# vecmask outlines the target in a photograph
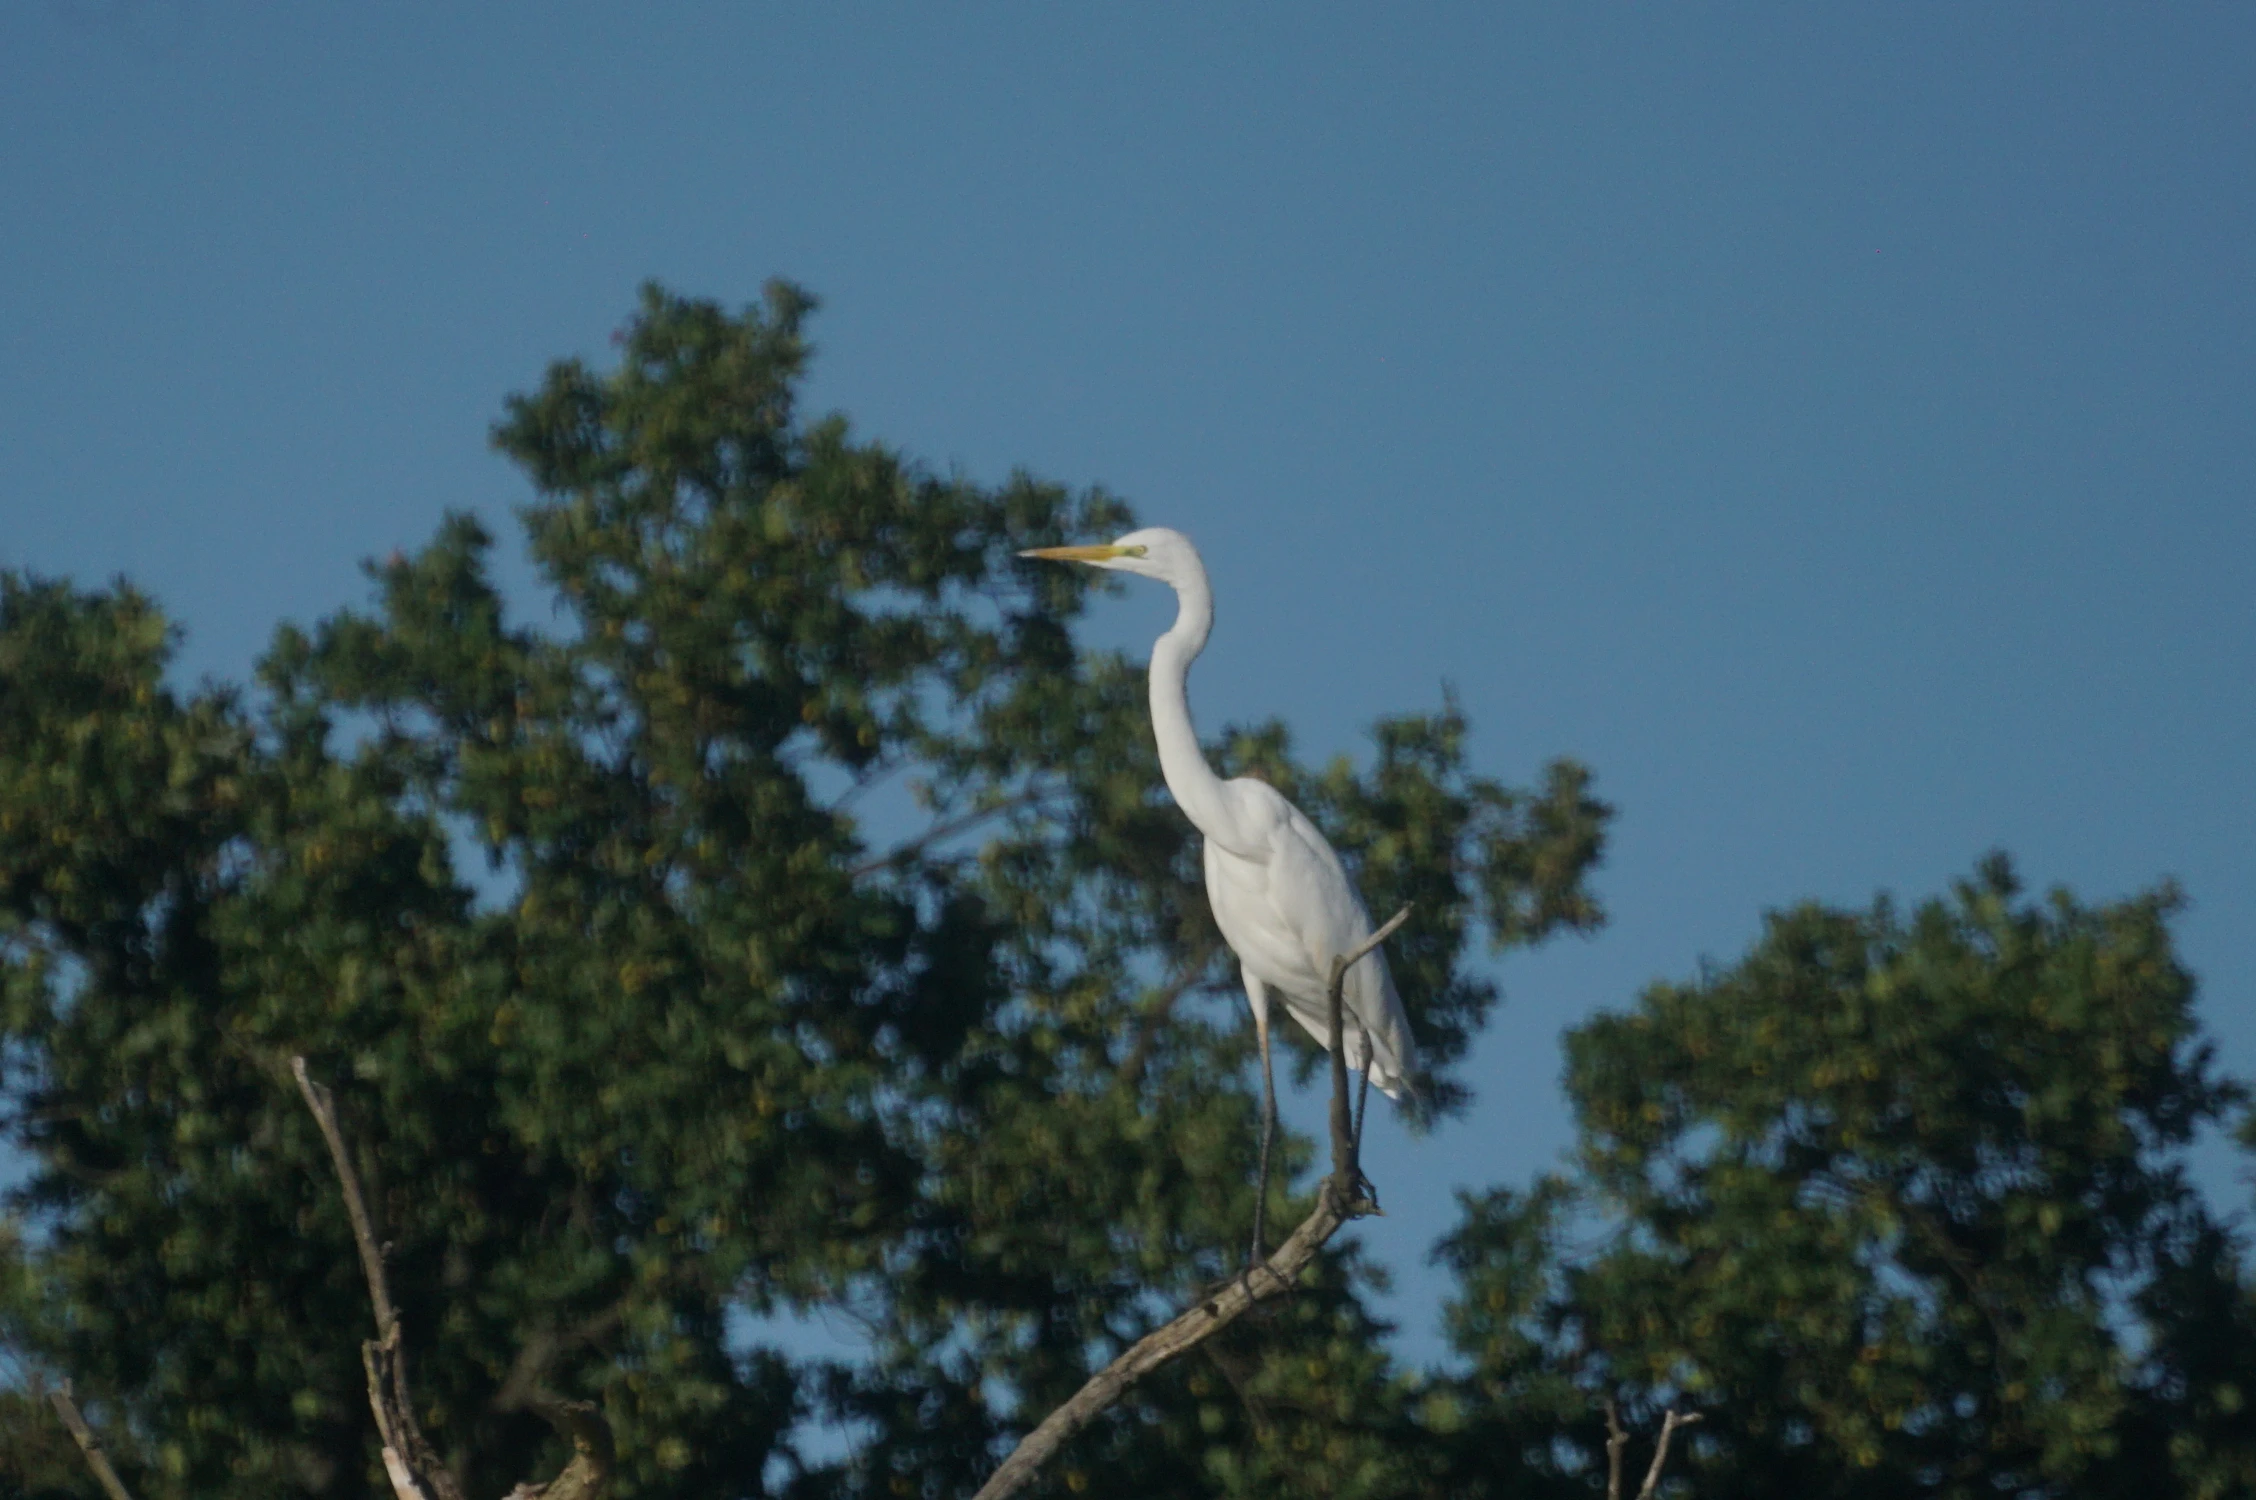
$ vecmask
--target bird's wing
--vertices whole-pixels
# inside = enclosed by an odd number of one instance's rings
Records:
[[[1231,850],[1240,856],[1264,863],[1273,852],[1281,825],[1301,815],[1282,794],[1259,777],[1235,777],[1222,784],[1233,816],[1252,846],[1245,851]]]
[[[1289,915],[1307,955],[1312,973],[1328,977],[1332,960],[1359,945],[1371,932],[1371,924],[1338,856],[1313,823],[1288,803],[1272,846],[1272,889],[1282,910]]]
[[[1271,786],[1249,777],[1225,783],[1243,829],[1258,833],[1258,858],[1223,852],[1209,839],[1205,852],[1206,884],[1216,918],[1244,967],[1268,983],[1273,1003],[1279,1003],[1322,1046],[1328,1046],[1329,1020],[1323,1001],[1332,961],[1363,944],[1374,929],[1341,860],[1317,827]],[[1368,1035],[1372,1045],[1372,1081],[1393,1097],[1415,1068],[1408,1024],[1382,954],[1376,950],[1359,961],[1346,978],[1342,997],[1355,1029]]]
[[[1328,1016],[1321,1015],[1321,1001],[1333,960],[1362,945],[1373,932],[1373,924],[1338,855],[1314,824],[1290,804],[1277,840],[1271,891],[1298,931],[1318,983],[1308,998],[1317,1036],[1328,1034]],[[1416,1066],[1407,1020],[1382,952],[1374,949],[1349,970],[1343,990],[1343,1004],[1372,1039],[1373,1081],[1392,1096]]]

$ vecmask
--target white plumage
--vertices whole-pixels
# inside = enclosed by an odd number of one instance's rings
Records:
[[[1265,1051],[1269,1004],[1273,998],[1324,1048],[1329,1046],[1326,988],[1333,959],[1356,949],[1370,936],[1373,927],[1334,850],[1308,819],[1266,783],[1242,778],[1222,784],[1239,797],[1243,825],[1256,830],[1264,852],[1251,858],[1234,852],[1209,835],[1202,854],[1205,879],[1216,922],[1238,960]],[[1375,950],[1350,969],[1342,989],[1349,1064],[1364,1069],[1367,1037],[1371,1082],[1391,1098],[1400,1099],[1414,1058],[1407,1023],[1382,952]]]
[[[1066,560],[1152,577],[1172,585],[1179,599],[1178,618],[1153,647],[1149,678],[1151,712],[1164,779],[1178,805],[1204,836],[1204,879],[1217,925],[1237,957],[1256,1024],[1272,1118],[1275,1098],[1269,1044],[1269,1005],[1274,998],[1323,1046],[1329,1045],[1326,988],[1333,958],[1352,952],[1370,936],[1374,927],[1338,856],[1314,824],[1270,785],[1248,777],[1222,781],[1205,762],[1192,725],[1187,698],[1187,670],[1207,641],[1213,618],[1212,594],[1201,558],[1187,537],[1169,528],[1131,532],[1110,545],[1036,549],[1021,555]],[[1393,1099],[1410,1087],[1416,1065],[1409,1027],[1382,953],[1374,950],[1349,971],[1343,990],[1348,1061]]]

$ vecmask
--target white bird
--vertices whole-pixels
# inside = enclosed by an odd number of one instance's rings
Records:
[[[1203,866],[1209,900],[1218,928],[1238,959],[1261,1054],[1265,1095],[1261,1176],[1265,1197],[1268,1151],[1277,1116],[1268,1020],[1273,998],[1323,1047],[1328,1048],[1327,986],[1333,961],[1357,950],[1373,933],[1371,921],[1335,850],[1312,822],[1275,789],[1255,778],[1220,779],[1205,760],[1193,728],[1187,694],[1187,672],[1208,639],[1213,619],[1212,595],[1204,565],[1189,538],[1170,528],[1133,531],[1108,545],[1033,548],[1020,556],[1077,562],[1154,578],[1171,585],[1180,601],[1177,619],[1153,646],[1149,671],[1150,708],[1163,777],[1176,803],[1204,837]],[[1392,1099],[1413,1086],[1416,1063],[1408,1022],[1381,951],[1373,950],[1350,969],[1342,986],[1349,1062]],[[1258,1198],[1254,1254],[1262,1258]]]

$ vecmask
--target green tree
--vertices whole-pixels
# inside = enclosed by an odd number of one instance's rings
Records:
[[[1195,844],[1161,789],[1134,664],[1074,641],[1090,577],[1017,563],[1015,549],[1126,529],[1125,505],[1019,476],[992,488],[940,476],[795,406],[809,299],[782,284],[742,314],[648,289],[609,370],[561,362],[494,429],[539,492],[521,517],[560,627],[513,622],[489,575],[487,532],[458,516],[421,552],[374,567],[375,607],[279,632],[250,689],[170,682],[171,627],[139,593],[12,576],[0,582],[0,1084],[7,1135],[32,1164],[0,1242],[0,1340],[31,1367],[71,1376],[143,1496],[381,1493],[356,1350],[368,1307],[323,1146],[287,1074],[294,1053],[330,1084],[389,1251],[425,1429],[473,1495],[555,1468],[563,1453],[529,1405],[540,1392],[598,1401],[619,1438],[621,1496],[953,1494],[978,1482],[1004,1438],[1189,1293],[1231,1272],[1251,1218],[1248,1036],[1197,881]],[[1478,936],[1503,949],[1600,920],[1586,887],[1608,813],[1572,764],[1517,792],[1468,768],[1463,717],[1450,703],[1380,724],[1372,764],[1301,767],[1278,725],[1224,732],[1216,747],[1288,784],[1357,865],[1373,905],[1417,899],[1397,971],[1444,1110],[1463,1097],[1449,1070],[1497,1000],[1466,966]],[[1305,1299],[1143,1388],[1080,1441],[1056,1485],[1088,1494],[1401,1492],[1418,1390],[1377,1352],[1352,1249],[1338,1248]],[[831,1308],[869,1331],[870,1358],[852,1366],[795,1361],[757,1336],[761,1314]],[[851,1461],[815,1464],[795,1447],[794,1424],[819,1407],[859,1424]],[[883,841],[888,796],[919,821]]]
[[[1452,1325],[1491,1423],[1548,1409],[1579,1449],[1564,1472],[1596,1461],[1591,1400],[1609,1391],[1649,1415],[1671,1402],[1705,1411],[1694,1445],[1700,1491],[1741,1496],[2214,1495],[2245,1492],[2252,1449],[2240,1404],[2256,1342],[2237,1246],[2185,1180],[2183,1148],[2243,1096],[2216,1074],[2168,928],[2178,898],[2169,888],[2094,909],[2061,894],[2026,902],[2002,857],[1905,919],[1886,900],[1863,912],[1805,906],[1774,916],[1746,958],[1695,983],[1655,985],[1630,1013],[1601,1017],[1569,1034],[1567,1083],[1580,1125],[1581,1184],[1477,1197],[1445,1252],[1466,1276]],[[1601,1231],[1593,1250],[1548,1254],[1577,1223]]]

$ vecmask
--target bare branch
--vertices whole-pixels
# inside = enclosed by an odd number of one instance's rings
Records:
[[[1202,944],[1195,956],[1179,970],[1141,1013],[1130,1049],[1119,1070],[1119,1080],[1131,1092],[1138,1087],[1159,1031],[1171,1013],[1173,1006],[1199,981],[1213,961],[1220,946],[1220,937],[1214,937]]]
[[[606,1337],[624,1322],[632,1301],[632,1293],[561,1333],[549,1328],[536,1333],[521,1350],[491,1403],[495,1411],[539,1410],[544,1402],[553,1403],[555,1399],[544,1390],[542,1381],[550,1364],[563,1352]]]
[[[1204,1342],[1258,1303],[1286,1295],[1336,1230],[1356,1215],[1337,1202],[1330,1179],[1319,1185],[1317,1208],[1253,1277],[1232,1277],[1205,1300],[1130,1347],[1029,1433],[976,1496],[974,1500],[999,1500],[1019,1490],[1061,1445],[1123,1394],[1138,1379]]]
[[[381,1448],[381,1458],[397,1500],[430,1500],[415,1474],[394,1446],[387,1444]]]
[[[523,1482],[514,1488],[506,1500],[597,1500],[607,1491],[615,1457],[611,1430],[595,1402],[544,1399],[535,1403],[533,1408],[573,1445],[573,1456],[556,1478],[541,1486]]]
[[[1359,1147],[1353,1132],[1345,1048],[1343,988],[1348,961],[1335,958],[1330,972],[1327,991],[1328,1047],[1332,1089],[1329,1115],[1333,1168],[1328,1187],[1344,1203],[1359,1198],[1362,1178],[1359,1161]]]
[[[399,1320],[390,1294],[382,1244],[377,1238],[328,1089],[312,1079],[302,1056],[291,1057],[292,1075],[326,1142],[343,1192],[374,1313],[378,1337],[362,1343],[363,1366],[386,1471],[400,1500],[463,1500],[459,1487],[424,1438],[415,1419]]]
[[[1362,1191],[1353,1138],[1341,1126],[1349,1107],[1341,1044],[1343,982],[1346,971],[1396,930],[1409,913],[1407,906],[1353,953],[1334,960],[1330,984],[1333,1042],[1333,1173],[1318,1185],[1316,1208],[1255,1274],[1235,1277],[1167,1324],[1132,1345],[1028,1433],[973,1499],[1002,1500],[1023,1488],[1054,1453],[1143,1376],[1204,1343],[1256,1304],[1288,1295],[1334,1233],[1353,1218],[1376,1211],[1376,1206]]]
[[[1703,1419],[1700,1413],[1679,1413],[1672,1407],[1665,1414],[1653,1459],[1636,1500],[1654,1500],[1664,1469],[1673,1435],[1679,1428],[1696,1424]]]
[[[98,1440],[73,1400],[70,1381],[64,1380],[47,1392],[51,1403],[70,1432],[106,1494],[113,1500],[132,1500],[132,1496],[123,1484],[99,1444]]]
[[[387,1371],[396,1366],[387,1356],[396,1352],[397,1325],[387,1341],[363,1341],[361,1348],[365,1382],[378,1432],[382,1461],[398,1500],[431,1500],[414,1466],[407,1457],[410,1448],[388,1393]]]
[[[887,757],[872,763],[856,774],[849,786],[826,806],[825,811],[836,814],[848,811],[860,797],[898,771],[907,762],[898,758]]]
[[[563,1351],[604,1337],[625,1321],[631,1299],[624,1298],[562,1333],[547,1331],[537,1334],[520,1353],[492,1404],[497,1411],[527,1410],[539,1416],[573,1447],[573,1455],[559,1475],[545,1485],[519,1484],[507,1500],[593,1500],[605,1492],[613,1472],[615,1453],[612,1433],[595,1402],[562,1400],[541,1383],[548,1365]]]
[[[914,856],[931,845],[977,826],[996,817],[1039,802],[1049,791],[1045,788],[1035,788],[1024,791],[991,806],[969,812],[936,825],[924,833],[893,848],[883,855],[868,860],[850,870],[850,878],[860,879]]]
[[[1621,1500],[1623,1457],[1628,1441],[1628,1434],[1620,1423],[1616,1401],[1610,1396],[1605,1399],[1603,1408],[1608,1432],[1606,1447],[1608,1469],[1607,1500]]]
[[[1356,949],[1333,960],[1327,983],[1328,1041],[1333,1089],[1330,1117],[1334,1190],[1342,1202],[1356,1206],[1356,1212],[1377,1212],[1376,1201],[1368,1193],[1359,1163],[1359,1145],[1348,1085],[1344,1017],[1344,981],[1353,966],[1380,945],[1407,920],[1412,908],[1407,904]],[[1364,1060],[1365,1078],[1372,1063],[1368,1054]]]
[[[1360,945],[1346,956],[1335,961],[1341,970],[1351,969],[1356,963],[1379,947],[1406,922],[1412,911],[1412,905],[1405,904]]]
[[[324,1086],[312,1080],[302,1055],[291,1057],[291,1072],[324,1137],[343,1191],[364,1274],[370,1292],[379,1340],[388,1337],[397,1325],[397,1314],[390,1297],[381,1244],[376,1236],[352,1161],[335,1114],[332,1096]]]

